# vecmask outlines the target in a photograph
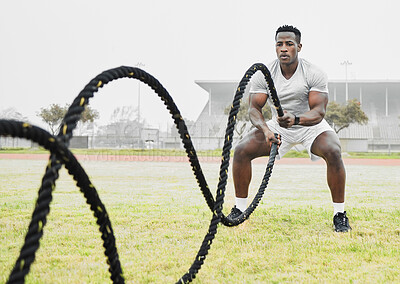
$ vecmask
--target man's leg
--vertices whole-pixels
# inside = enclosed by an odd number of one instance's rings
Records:
[[[338,232],[346,232],[351,229],[348,222],[348,219],[344,210],[345,192],[345,187],[346,175],[341,153],[341,149],[340,142],[336,134],[332,131],[327,131],[320,134],[314,141],[311,148],[312,153],[323,158],[325,160],[327,167],[327,180],[331,193],[334,209],[334,220],[335,230]]]
[[[327,131],[320,134],[314,141],[311,148],[312,153],[323,158],[327,165],[327,179],[328,185],[330,189],[333,202],[338,203],[343,203],[345,199],[345,185],[346,175],[344,166],[341,155],[341,149],[340,142],[336,134],[332,131]]]
[[[257,129],[253,129],[242,139],[236,147],[234,152],[233,165],[233,175],[235,190],[235,194],[237,199],[243,198],[247,198],[248,194],[249,186],[251,180],[252,174],[252,168],[251,161],[255,158],[269,155],[270,151],[270,147],[267,143],[263,132]],[[239,210],[243,211],[244,204]]]

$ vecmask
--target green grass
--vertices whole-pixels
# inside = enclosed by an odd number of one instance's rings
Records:
[[[266,193],[261,203],[249,220],[237,227],[231,228],[220,226],[204,264],[193,283],[353,283],[395,283],[400,281],[400,203],[398,167],[347,165],[347,196],[346,207],[352,228],[352,233],[340,234],[332,232],[332,211],[329,191],[326,184],[325,167],[321,165],[279,165],[274,168]],[[102,162],[85,161],[83,165],[96,188],[109,213],[116,237],[118,250],[127,283],[174,283],[185,273],[192,263],[208,227],[211,214],[197,185],[188,163],[126,162]],[[95,220],[84,199],[72,180],[63,168],[55,190],[48,220],[36,258],[25,283],[110,283],[109,275],[101,239]],[[46,161],[0,160],[0,284],[5,282],[19,253],[27,229]],[[203,162],[202,167],[213,194],[218,181],[219,164]],[[255,164],[251,191],[253,195],[259,185],[266,165]],[[224,213],[228,212],[233,203],[233,189],[231,176],[229,177],[224,207]]]
[[[354,158],[360,158],[379,159],[400,159],[400,152],[388,153],[381,153],[371,152],[367,153],[361,152],[349,152],[349,157]]]

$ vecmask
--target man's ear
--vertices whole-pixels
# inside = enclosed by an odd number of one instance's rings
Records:
[[[300,52],[302,47],[302,45],[303,44],[299,43],[297,49],[298,52]]]

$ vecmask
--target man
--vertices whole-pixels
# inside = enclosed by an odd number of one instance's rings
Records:
[[[249,114],[251,122],[255,127],[239,143],[235,149],[233,163],[233,176],[235,188],[236,200],[229,217],[234,218],[240,215],[247,207],[248,189],[252,176],[251,161],[255,158],[269,155],[272,143],[275,142],[279,144],[278,160],[296,144],[302,144],[307,150],[312,161],[323,157],[327,165],[327,180],[332,196],[334,211],[333,223],[336,232],[346,232],[351,230],[344,206],[346,174],[341,155],[340,143],[337,135],[324,119],[328,98],[327,78],[326,74],[312,64],[297,56],[302,48],[300,31],[292,26],[285,25],[278,28],[275,35],[277,59],[268,65],[284,113],[284,117],[278,117],[275,109],[269,97],[269,91],[263,74],[259,71],[254,74],[251,81]],[[268,100],[272,113],[272,119],[265,123],[262,113],[262,108]],[[279,133],[279,138],[275,138],[274,133]]]

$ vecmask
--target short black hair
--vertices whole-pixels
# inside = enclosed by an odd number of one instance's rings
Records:
[[[301,33],[296,27],[289,25],[282,25],[284,26],[280,26],[276,31],[275,38],[276,39],[278,33],[281,32],[293,32],[295,35],[297,43],[300,43],[301,41]]]

